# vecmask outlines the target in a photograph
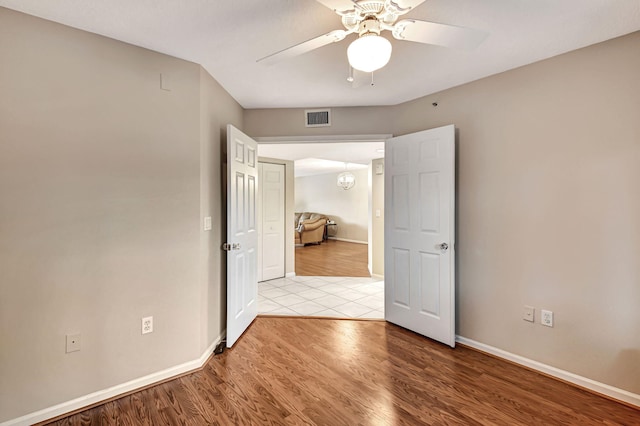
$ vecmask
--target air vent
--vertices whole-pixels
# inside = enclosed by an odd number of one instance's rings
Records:
[[[306,127],[320,127],[331,126],[331,118],[330,109],[319,109],[317,110],[305,110],[306,123],[305,121]]]

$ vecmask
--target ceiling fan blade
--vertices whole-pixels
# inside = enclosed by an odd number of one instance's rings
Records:
[[[271,65],[277,62],[297,56],[327,45],[331,43],[343,40],[351,32],[344,30],[335,30],[328,33],[293,46],[283,50],[259,59],[257,61],[267,65]]]
[[[416,42],[466,50],[473,50],[479,46],[489,34],[475,29],[418,20],[406,19],[397,22],[393,27],[393,35],[396,39]]]
[[[354,9],[354,3],[350,0],[315,0],[323,5],[333,11],[343,11],[350,10]]]
[[[351,10],[357,7],[357,0],[316,0],[317,2],[322,4],[326,7],[334,11],[344,11]],[[390,6],[395,6],[401,9],[414,9],[418,6],[427,0],[399,0],[395,1],[391,0],[390,2]]]
[[[405,8],[409,8],[414,9],[426,1],[427,0],[398,0],[394,3],[397,3],[400,7]]]

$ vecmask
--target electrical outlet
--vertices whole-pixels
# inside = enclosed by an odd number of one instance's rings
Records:
[[[70,334],[70,335],[66,335],[66,353],[74,352],[76,351],[80,351],[81,334]]]
[[[153,316],[148,316],[150,317],[146,317],[142,318],[141,322],[142,326],[142,334],[152,333],[153,331]]]
[[[531,322],[534,322],[535,308],[530,306],[524,306],[523,316],[523,320]]]
[[[540,320],[541,324],[549,327],[553,327],[553,312],[551,311],[545,310],[541,310],[541,318]]]

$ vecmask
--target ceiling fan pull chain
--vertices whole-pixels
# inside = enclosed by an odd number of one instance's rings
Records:
[[[374,74],[375,73],[371,72],[371,86],[374,86]]]
[[[351,83],[354,81],[354,75],[353,66],[352,68],[349,64],[349,69],[348,74],[347,81]]]

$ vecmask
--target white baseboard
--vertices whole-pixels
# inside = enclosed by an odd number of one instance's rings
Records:
[[[65,402],[1,423],[0,426],[27,426],[78,410],[83,408],[145,387],[197,369],[201,368],[213,353],[214,349],[223,339],[226,333],[222,332],[198,359],[191,361],[136,379]]]
[[[383,280],[384,280],[384,275],[372,274],[371,273],[371,277],[376,279]]]
[[[285,274],[285,278],[291,278],[296,276],[296,273],[294,272],[288,272]]]
[[[337,237],[328,237],[328,239],[352,243],[363,244],[368,244],[368,242],[366,241],[361,241],[348,239]]]
[[[494,347],[460,336],[456,336],[456,342],[460,343],[483,352],[508,360],[515,363],[571,383],[581,387],[606,396],[635,406],[640,407],[640,395],[621,389],[554,367]]]

